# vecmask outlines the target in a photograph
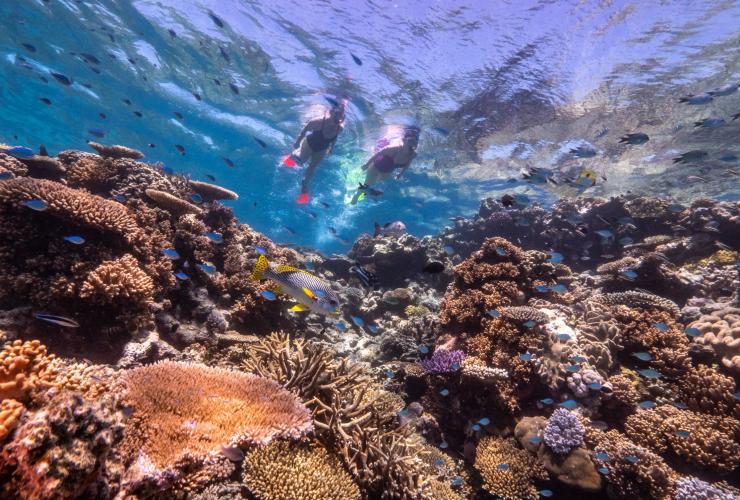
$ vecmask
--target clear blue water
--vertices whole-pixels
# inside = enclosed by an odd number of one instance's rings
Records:
[[[311,1],[179,0],[136,1],[10,0],[0,2],[3,29],[0,35],[0,142],[33,146],[44,143],[50,152],[85,147],[88,139],[128,145],[145,151],[146,158],[203,181],[211,174],[217,182],[240,193],[241,199],[231,203],[239,218],[278,241],[311,246],[326,252],[344,251],[361,232],[372,231],[373,223],[401,219],[415,235],[437,232],[451,217],[475,212],[482,197],[517,190],[543,202],[577,194],[560,187],[524,184],[520,170],[534,166],[567,176],[589,168],[607,179],[582,194],[605,195],[627,191],[669,195],[681,200],[705,195],[729,200],[740,197],[739,165],[730,155],[740,156],[740,121],[730,117],[740,111],[740,91],[698,107],[678,103],[679,97],[740,81],[740,3],[732,1],[596,2]],[[348,96],[348,123],[333,156],[321,165],[311,187],[313,203],[306,208],[295,205],[301,174],[278,166],[307,116],[326,103],[324,96]],[[403,182],[386,182],[384,197],[349,207],[344,201],[358,179],[356,171],[389,125],[413,123],[423,127],[419,156]],[[675,167],[670,158],[692,149],[705,149],[710,155],[701,165]],[[622,133],[645,131],[652,139],[643,148],[618,146]],[[596,158],[574,159],[567,150],[586,143],[598,150]],[[715,129],[694,128],[694,121],[721,116],[727,123]],[[60,72],[74,81],[70,87],[57,82],[48,71]],[[90,129],[106,134],[101,140],[90,133]],[[224,21],[218,27],[209,12]]]

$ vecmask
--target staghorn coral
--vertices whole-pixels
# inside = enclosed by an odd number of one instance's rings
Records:
[[[28,169],[25,165],[15,158],[11,156],[4,153],[0,153],[0,172],[9,172],[16,176],[26,176],[28,173]]]
[[[39,340],[27,341],[16,340],[12,343],[6,345],[0,353],[0,400],[9,399],[26,400],[30,398],[33,391],[40,390],[50,387],[55,381],[56,371],[52,363],[55,358],[54,354],[48,354],[46,348]]]
[[[568,453],[573,449],[579,446],[583,443],[583,437],[585,430],[583,426],[576,415],[565,409],[560,408],[555,410],[548,420],[543,435],[544,442],[556,453],[563,455]]]
[[[204,455],[216,450],[221,445],[265,444],[276,437],[299,437],[312,429],[309,411],[293,396],[273,381],[260,377],[231,370],[212,368],[202,365],[166,361],[125,371],[121,378],[127,389],[123,397],[124,402],[135,409],[135,423],[128,427],[123,446],[132,452],[141,449],[157,468],[165,468],[185,454]]]
[[[202,210],[198,207],[167,192],[154,189],[146,189],[145,194],[155,205],[176,215],[180,215],[188,213],[201,214]]]
[[[111,449],[121,438],[123,431],[119,415],[104,403],[85,401],[80,395],[63,392],[52,397],[42,410],[37,411],[15,430],[13,439],[7,443],[0,453],[0,496],[7,498],[38,499],[75,498],[83,495],[88,486],[97,478],[104,468],[105,458]]]
[[[713,470],[720,473],[728,473],[735,469],[740,462],[740,445],[735,438],[740,434],[740,423],[735,418],[710,415],[703,415],[687,410],[680,410],[670,405],[663,405],[651,410],[640,410],[626,419],[625,432],[634,442],[658,453],[663,453],[668,450],[688,463]]]
[[[132,255],[127,254],[120,258],[110,261],[105,261],[87,275],[78,293],[81,298],[89,299],[91,303],[96,304],[114,306],[124,309],[128,308],[136,310],[144,309],[154,301],[154,284],[152,279],[139,267],[138,262]]]
[[[446,373],[455,371],[459,369],[462,362],[465,359],[466,355],[462,350],[448,350],[437,348],[430,358],[420,361],[419,364],[423,369],[429,373]]]
[[[243,481],[249,490],[259,498],[265,500],[279,500],[283,499],[308,500],[334,499],[341,500],[359,499],[360,493],[358,486],[354,483],[351,476],[344,470],[340,461],[322,446],[314,443],[303,445],[293,444],[283,441],[276,441],[267,446],[251,451],[246,456],[243,466]]]
[[[23,404],[14,399],[3,399],[0,402],[0,443],[10,434],[18,423],[21,416],[25,408]]]
[[[535,500],[540,497],[538,491],[533,482],[537,480],[547,479],[547,473],[532,455],[526,451],[516,447],[510,439],[499,438],[492,436],[486,436],[478,444],[476,451],[474,465],[481,475],[484,482],[484,488],[491,493],[503,498],[515,500]]]
[[[102,157],[109,158],[128,158],[136,160],[137,159],[143,158],[144,154],[137,150],[125,146],[117,145],[105,145],[92,141],[88,141],[88,145],[99,153]]]
[[[740,375],[740,308],[729,306],[702,316],[688,326],[700,330],[701,335],[695,338],[694,342],[703,345],[711,346],[723,366],[731,373]]]
[[[737,418],[740,417],[740,403],[733,395],[737,391],[735,382],[732,378],[722,374],[713,368],[702,365],[691,370],[678,380],[678,386],[682,399],[692,410],[704,413],[733,415]]]
[[[215,200],[236,200],[239,198],[238,194],[230,190],[217,185],[199,181],[190,180],[188,184],[193,190],[202,196],[204,200],[208,201]]]

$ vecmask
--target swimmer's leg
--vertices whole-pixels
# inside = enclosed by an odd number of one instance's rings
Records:
[[[325,151],[322,151],[311,154],[309,165],[305,173],[301,186],[301,194],[299,197],[299,203],[308,203],[308,187],[311,180],[315,172],[318,165],[323,159],[325,155]]]

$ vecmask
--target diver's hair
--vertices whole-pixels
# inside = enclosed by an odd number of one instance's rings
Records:
[[[410,138],[412,137],[417,139],[418,141],[420,134],[420,128],[415,126],[411,126],[405,128],[403,136],[405,138]]]

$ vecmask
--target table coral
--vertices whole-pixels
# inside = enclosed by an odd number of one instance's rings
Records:
[[[193,190],[199,194],[206,200],[236,200],[239,198],[238,193],[217,185],[199,181],[190,180],[189,185]]]
[[[514,500],[536,500],[540,496],[534,483],[535,480],[543,480],[547,478],[547,473],[534,457],[524,450],[518,448],[508,439],[486,436],[478,444],[475,456],[475,467],[482,476],[485,489],[492,494],[504,498]]]
[[[699,330],[702,334],[693,340],[699,344],[711,346],[723,366],[731,373],[740,376],[740,308],[729,306],[703,316],[688,326]]]
[[[188,213],[201,214],[202,210],[198,207],[176,196],[166,192],[154,189],[146,189],[145,194],[155,205],[176,215],[180,215]]]

